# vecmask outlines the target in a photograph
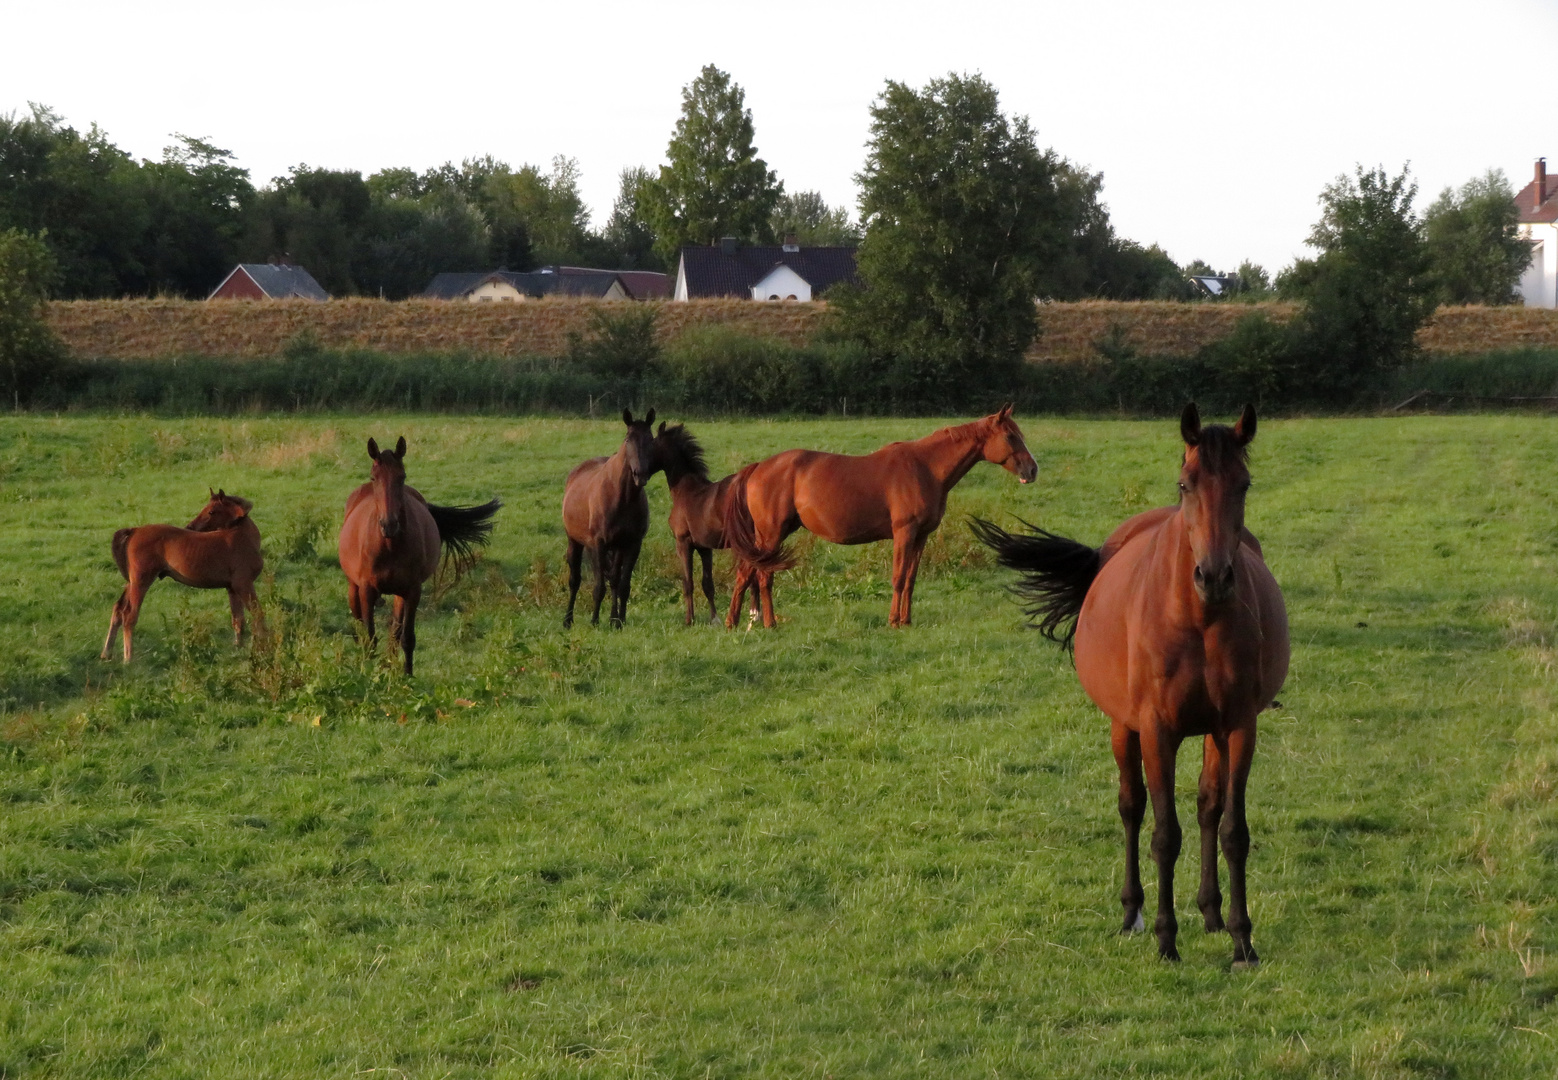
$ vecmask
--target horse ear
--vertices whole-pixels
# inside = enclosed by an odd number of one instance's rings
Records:
[[[622,416],[625,425],[632,426],[633,420],[630,408],[625,407],[623,411]]]
[[[1181,432],[1183,440],[1187,446],[1195,447],[1198,443],[1201,431],[1201,423],[1197,407],[1194,402],[1189,402],[1184,410],[1181,419]]]
[[[218,489],[215,497],[221,499],[226,499],[225,489]]]
[[[1257,421],[1256,412],[1252,404],[1246,403],[1239,419],[1234,426],[1234,432],[1239,445],[1246,445],[1253,440],[1256,433]]]
[[[654,422],[656,414],[655,409],[651,406],[645,418],[645,424],[652,426]]]
[[[664,436],[666,429],[666,422],[662,421],[659,427],[657,435]]]
[[[406,456],[407,444],[404,435],[398,438],[395,450],[396,457],[403,459]]]
[[[1010,419],[1013,414],[1014,406],[1014,402],[1008,402],[998,411],[998,418],[1002,420]]]
[[[370,459],[377,461],[380,453],[379,448],[374,438],[370,437],[367,443],[367,449]]]
[[[216,497],[216,491],[208,487],[208,498],[214,500]]]

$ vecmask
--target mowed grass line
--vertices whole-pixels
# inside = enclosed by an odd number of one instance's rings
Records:
[[[1096,543],[1125,515],[1171,499],[1179,452],[1175,424],[1024,422],[1041,474],[1033,488],[982,465],[958,488],[920,584],[914,629],[887,632],[886,549],[815,546],[775,590],[784,624],[773,634],[683,628],[661,480],[627,630],[560,629],[560,479],[576,460],[614,448],[621,423],[338,416],[298,420],[9,419],[0,423],[0,732],[0,1072],[7,1076],[350,1075],[374,1069],[414,1076],[1555,1075],[1554,904],[1558,850],[1558,729],[1552,703],[1557,425],[1522,417],[1262,423],[1249,516],[1289,601],[1295,652],[1282,710],[1265,714],[1251,787],[1251,896],[1260,971],[1231,974],[1229,941],[1195,929],[1194,744],[1180,765],[1182,965],[1156,963],[1150,937],[1117,938],[1121,845],[1107,730],[1058,650],[1027,630],[960,522],[969,514],[1032,520]],[[363,440],[407,435],[409,481],[437,502],[507,500],[488,558],[419,623],[418,678],[410,684],[353,640],[333,546],[340,502],[366,472]],[[210,484],[254,498],[273,576],[262,589],[274,637],[253,654],[227,645],[225,598],[161,583],[150,594],[130,670],[95,659],[119,583],[106,547],[115,526],[190,517]],[[936,426],[924,421],[695,423],[718,473],[792,444],[859,451]]]

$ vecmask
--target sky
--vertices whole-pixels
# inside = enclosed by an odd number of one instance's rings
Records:
[[[707,62],[728,71],[746,92],[760,154],[792,191],[818,189],[830,203],[854,206],[873,102],[889,79],[917,86],[950,71],[982,74],[998,88],[1005,111],[1030,117],[1042,145],[1104,176],[1103,196],[1120,235],[1164,247],[1180,263],[1199,258],[1222,270],[1251,258],[1274,272],[1302,254],[1324,185],[1357,165],[1412,166],[1422,208],[1444,187],[1501,167],[1518,190],[1540,156],[1558,154],[1543,58],[1558,41],[1558,0],[1254,3],[907,2],[673,3],[451,4],[270,0],[262,5],[0,1],[0,114],[46,103],[79,129],[94,123],[136,157],[158,158],[174,132],[212,139],[262,183],[299,163],[369,172],[400,165],[421,169],[478,155],[546,166],[556,154],[577,158],[596,225],[608,217],[622,167],[661,164],[686,85]]]

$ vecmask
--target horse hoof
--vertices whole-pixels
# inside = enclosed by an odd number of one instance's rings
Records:
[[[1220,933],[1226,929],[1225,924],[1220,916],[1210,916],[1205,918],[1204,923],[1205,932],[1209,934]]]
[[[1135,916],[1134,921],[1127,921],[1121,930],[1121,935],[1132,935],[1144,932],[1146,928],[1142,914],[1139,910]]]
[[[1231,967],[1231,971],[1251,971],[1258,970],[1260,963],[1259,959],[1251,960],[1237,960],[1232,963]]]
[[[1172,945],[1165,949],[1160,948],[1160,953],[1159,960],[1166,962],[1179,963],[1181,959],[1176,947]]]

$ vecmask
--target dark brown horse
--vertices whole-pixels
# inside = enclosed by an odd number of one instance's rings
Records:
[[[228,593],[235,645],[241,644],[245,607],[253,611],[257,626],[263,624],[253,584],[263,567],[260,534],[250,515],[250,501],[218,490],[186,528],[163,524],[120,529],[114,535],[111,547],[114,560],[127,584],[113,607],[110,625],[100,657],[107,660],[115,633],[123,626],[123,662],[131,661],[133,633],[146,592],[155,581],[165,576],[197,589],[225,588]]]
[[[562,512],[568,542],[565,557],[569,570],[569,599],[563,627],[572,625],[583,557],[588,554],[594,573],[594,603],[592,624],[598,624],[600,607],[609,581],[612,597],[610,625],[619,628],[625,621],[631,578],[649,523],[649,504],[644,485],[660,467],[655,450],[655,438],[651,427],[656,413],[651,409],[643,420],[634,421],[630,409],[624,409],[622,416],[627,429],[626,437],[614,455],[586,460],[572,470],[566,480]]]
[[[991,461],[1016,475],[1023,484],[1033,481],[1038,469],[1008,406],[978,421],[942,429],[916,441],[892,443],[864,457],[791,449],[747,467],[737,476],[725,517],[725,537],[740,561],[726,627],[735,627],[744,588],[755,580],[761,598],[764,626],[773,628],[772,574],[790,564],[782,542],[802,526],[823,539],[849,545],[891,540],[893,544],[892,599],[889,623],[894,628],[911,624],[913,591],[922,549],[945,515],[948,492],[980,461]]]
[[[394,450],[381,451],[372,437],[366,445],[372,465],[370,481],[356,488],[348,498],[338,544],[339,562],[349,582],[349,605],[353,616],[365,625],[370,642],[376,640],[374,614],[381,595],[395,596],[391,633],[402,649],[405,675],[414,674],[415,620],[424,582],[436,571],[444,550],[458,565],[473,559],[475,547],[485,544],[492,531],[494,515],[502,504],[497,498],[478,506],[449,507],[429,504],[419,492],[405,484],[406,440],[401,436]]]
[[[682,578],[686,625],[692,625],[695,618],[693,557],[695,553],[702,559],[702,590],[708,602],[711,622],[718,622],[712,568],[712,551],[727,547],[724,532],[724,514],[737,473],[715,482],[710,480],[700,444],[681,424],[668,426],[662,422],[656,438],[655,453],[665,473],[672,500],[669,524],[676,543]]]
[[[1235,966],[1256,965],[1246,898],[1246,860],[1250,844],[1244,796],[1255,747],[1257,714],[1272,704],[1290,664],[1288,630],[1282,593],[1263,561],[1260,545],[1244,526],[1248,445],[1256,433],[1256,413],[1248,404],[1235,426],[1202,426],[1193,403],[1182,415],[1183,456],[1179,505],[1152,510],[1125,521],[1098,550],[1041,530],[1016,537],[986,522],[974,522],[975,533],[998,553],[1000,563],[1025,574],[1018,588],[1045,634],[1073,646],[1076,669],[1084,690],[1112,721],[1112,744],[1120,775],[1119,809],[1127,834],[1123,932],[1142,931],[1144,895],[1139,873],[1139,833],[1150,793],[1155,821],[1150,850],[1159,872],[1158,911],[1154,926],[1162,958],[1178,960],[1172,883],[1182,835],[1173,802],[1178,745],[1186,738],[1205,737],[1197,806],[1201,843],[1201,881],[1197,899],[1207,933],[1224,930],[1217,864],[1219,838],[1229,871],[1230,903],[1226,927],[1233,940]]]

